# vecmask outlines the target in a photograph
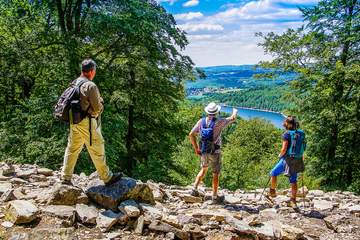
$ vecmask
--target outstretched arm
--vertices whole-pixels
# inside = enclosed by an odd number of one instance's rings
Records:
[[[233,108],[233,111],[231,116],[225,119],[228,120],[226,121],[232,122],[236,121],[237,117],[238,110],[235,108]]]

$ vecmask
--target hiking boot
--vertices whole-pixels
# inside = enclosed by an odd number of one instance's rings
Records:
[[[224,201],[225,197],[223,195],[221,196],[215,195],[217,196],[212,196],[212,199],[211,204],[222,204]]]
[[[119,181],[123,176],[123,174],[121,173],[114,173],[109,181],[105,183],[105,186],[109,186]]]
[[[271,198],[275,198],[277,196],[276,191],[275,189],[271,189],[270,187],[270,191],[267,193],[267,197],[268,196]]]
[[[71,186],[73,186],[72,182],[70,181],[72,180],[68,180],[64,179],[62,181],[61,179],[61,184]]]
[[[297,202],[296,204],[296,199],[293,198],[292,197],[288,203],[288,206],[294,209],[298,209]]]
[[[190,193],[190,195],[194,196],[195,197],[199,197],[200,195],[200,191],[199,193],[198,189],[193,188]]]

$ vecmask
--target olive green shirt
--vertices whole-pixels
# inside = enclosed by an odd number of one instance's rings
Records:
[[[102,113],[103,109],[103,99],[100,95],[99,89],[98,88],[95,83],[89,80],[85,77],[80,77],[76,80],[79,81],[82,79],[86,79],[89,81],[87,81],[81,85],[80,90],[80,104],[83,111],[87,111],[87,113],[96,118]]]

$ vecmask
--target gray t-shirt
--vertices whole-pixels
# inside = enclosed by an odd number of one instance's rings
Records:
[[[237,119],[225,118],[217,118],[215,123],[213,136],[214,142],[217,145],[221,146],[222,143],[221,134],[224,129],[225,128],[235,121]],[[200,131],[202,127],[202,119],[200,119],[194,126],[192,130],[191,129],[191,133],[196,133],[197,135]],[[206,117],[206,125],[209,126],[211,119],[210,121],[209,117]]]

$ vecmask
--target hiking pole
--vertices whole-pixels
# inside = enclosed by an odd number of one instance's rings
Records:
[[[302,185],[303,199],[303,207],[305,211],[305,200],[304,185],[304,173],[302,173],[301,176]]]
[[[263,195],[265,191],[265,190],[270,182],[271,177],[270,176],[266,184],[266,185],[263,190],[260,196],[260,199],[258,200],[261,200]],[[255,200],[256,198],[256,193],[255,195]]]

